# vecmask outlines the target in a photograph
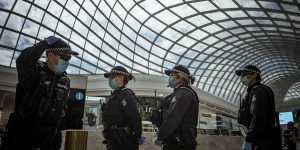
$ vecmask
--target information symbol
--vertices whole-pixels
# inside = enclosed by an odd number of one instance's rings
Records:
[[[75,95],[75,99],[79,101],[83,100],[84,96],[85,95],[81,92],[76,92]]]

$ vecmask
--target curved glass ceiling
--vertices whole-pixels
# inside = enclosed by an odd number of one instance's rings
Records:
[[[284,99],[285,101],[290,100],[296,100],[300,99],[300,82],[296,82],[298,83],[295,83],[291,86],[287,92],[287,93]]]
[[[63,0],[25,0],[21,1],[13,0],[0,0],[0,65],[15,67],[15,60],[23,49],[50,35],[59,36],[68,41],[73,49],[81,55],[72,59],[68,72],[75,74],[100,74],[110,70],[114,65],[122,65],[128,68],[132,73],[137,73],[163,75],[163,70],[178,64],[186,65],[195,76],[196,80],[195,86],[232,103],[237,103],[242,86],[233,71],[247,64],[254,64],[262,69],[264,81],[269,85],[283,78],[295,77],[300,75],[300,56],[299,52],[300,30],[300,19],[299,0],[285,0],[281,1],[265,0],[204,0],[200,1],[182,0]]]

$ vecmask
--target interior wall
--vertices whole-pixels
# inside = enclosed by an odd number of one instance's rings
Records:
[[[12,113],[14,109],[15,97],[15,92],[5,91],[1,90],[0,93],[0,129],[4,129],[5,125],[6,126],[10,113]]]

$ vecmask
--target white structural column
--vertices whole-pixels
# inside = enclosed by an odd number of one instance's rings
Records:
[[[133,89],[136,95],[141,96],[151,97],[156,95],[156,96],[161,97],[165,96],[173,91],[172,90],[172,89],[167,87],[168,82],[167,78],[160,76],[150,75],[134,74],[135,78],[135,80],[130,81],[127,86],[127,87]],[[108,84],[108,79],[104,78],[104,76],[102,75],[90,75],[88,78],[87,95],[90,96],[106,96],[110,95],[111,89]]]
[[[133,90],[137,96],[154,97],[155,93],[157,97],[163,97],[171,93],[172,89],[167,87],[168,81],[167,77],[152,75],[134,74],[137,80],[129,82],[127,87]],[[220,98],[212,95],[199,89],[200,88],[192,87],[197,93],[200,100],[200,107],[210,110],[217,113],[221,113],[229,115],[235,117],[237,112],[237,106],[227,102]],[[92,75],[88,77],[87,96],[106,96],[110,95],[111,90],[108,84],[108,80],[102,75]]]

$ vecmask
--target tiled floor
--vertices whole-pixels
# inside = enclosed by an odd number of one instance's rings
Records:
[[[199,135],[197,140],[199,145],[197,146],[197,150],[240,150],[242,139],[241,137],[221,136],[213,136],[201,135],[200,137]],[[102,136],[101,129],[94,131],[89,131],[88,140],[87,150],[106,150],[105,145],[102,144],[103,137]],[[144,144],[140,146],[140,150],[160,150],[161,148],[153,144],[153,133],[145,133],[142,135],[146,137],[146,139],[145,144]],[[62,149],[63,150],[63,146]]]

